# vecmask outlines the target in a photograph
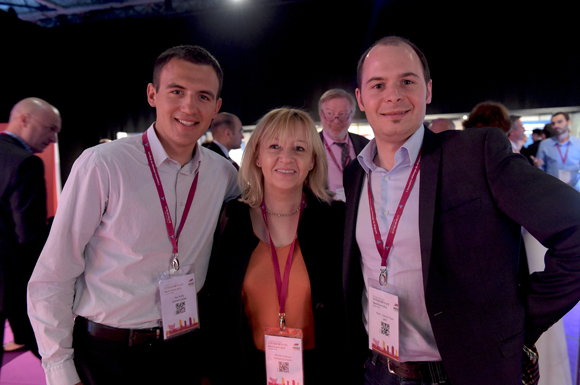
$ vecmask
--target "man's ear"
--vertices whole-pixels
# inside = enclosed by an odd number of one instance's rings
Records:
[[[156,107],[156,91],[155,86],[151,83],[149,83],[147,87],[147,98],[148,102],[151,107]]]

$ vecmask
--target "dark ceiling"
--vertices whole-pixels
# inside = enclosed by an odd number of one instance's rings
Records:
[[[316,116],[318,98],[326,89],[338,87],[354,92],[356,64],[361,53],[378,38],[391,34],[407,37],[424,51],[429,61],[433,80],[433,101],[428,107],[428,113],[465,113],[482,100],[497,100],[513,110],[580,106],[580,55],[575,54],[579,34],[575,25],[565,21],[566,6],[553,1],[536,10],[527,3],[488,1],[457,6],[457,2],[416,2],[401,0],[361,0],[355,1],[315,0],[279,1],[253,0],[140,0],[111,2],[104,0],[0,0],[2,4],[26,4],[9,11],[0,11],[0,66],[3,79],[0,107],[0,121],[6,121],[11,106],[23,97],[38,96],[60,108],[63,118],[63,130],[60,136],[63,177],[83,149],[96,144],[100,138],[113,136],[116,131],[140,132],[147,128],[155,118],[155,111],[146,103],[145,92],[156,56],[169,47],[181,44],[198,44],[208,49],[220,62],[224,70],[223,110],[237,114],[244,124],[252,124],[270,109],[285,105],[307,109]],[[359,110],[355,118],[365,119]]]

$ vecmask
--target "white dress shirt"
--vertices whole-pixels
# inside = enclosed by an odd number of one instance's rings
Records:
[[[387,267],[389,291],[399,297],[399,331],[400,357],[401,361],[437,361],[441,360],[426,309],[424,292],[419,232],[419,193],[421,172],[420,170],[400,219],[392,248],[387,260]],[[369,279],[378,281],[381,263],[381,258],[376,246],[371,224],[368,193],[368,175],[371,171],[371,182],[374,204],[382,240],[385,241],[404,189],[423,142],[424,129],[422,125],[395,154],[395,163],[391,170],[387,171],[373,163],[377,152],[375,138],[363,149],[357,158],[366,173],[359,205],[356,228],[356,238],[361,254],[361,262],[365,284],[365,288],[362,300],[365,326],[368,332],[369,311],[368,306],[368,295]]]
[[[159,326],[161,317],[158,290],[159,275],[168,270],[173,250],[156,187],[153,180],[140,135],[99,145],[84,151],[75,163],[63,191],[49,237],[28,286],[28,311],[37,338],[48,384],[73,384],[79,381],[72,358],[73,354],[72,343],[73,318],[78,315],[99,323],[120,328],[149,328]],[[147,131],[154,159],[158,169],[174,227],[179,227],[185,204],[195,173],[199,172],[197,189],[190,211],[178,242],[180,263],[182,271],[195,273],[197,289],[201,289],[204,283],[211,251],[214,232],[222,203],[239,195],[236,183],[237,173],[231,163],[214,152],[197,145],[193,159],[184,166],[169,158],[159,140],[152,125]]]

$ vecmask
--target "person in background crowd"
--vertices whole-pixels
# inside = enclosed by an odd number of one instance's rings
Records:
[[[378,41],[362,55],[357,68],[357,99],[360,109],[365,112],[375,137],[345,171],[346,209],[343,276],[348,323],[347,328],[351,351],[363,353],[365,384],[432,384],[517,385],[536,381],[537,361],[532,347],[539,336],[580,300],[580,195],[570,187],[530,166],[523,156],[513,153],[505,134],[494,128],[472,128],[435,134],[423,127],[426,106],[432,100],[432,83],[426,57],[411,41],[391,35]],[[547,248],[545,271],[534,273],[521,287],[518,278],[522,225]],[[398,340],[398,350],[389,349],[391,356],[379,353],[386,326],[394,322],[380,316],[388,302],[397,306],[387,316],[398,318],[398,333],[392,332]],[[553,210],[559,202],[567,202],[567,210]],[[376,350],[369,352],[370,344],[375,344]],[[524,356],[527,368],[523,377]]]
[[[187,333],[165,340],[176,327],[176,322],[168,322],[175,313],[182,316],[191,331],[197,321],[195,292],[203,287],[212,246],[213,234],[223,202],[238,196],[235,168],[223,157],[196,144],[221,107],[222,71],[218,62],[209,52],[199,46],[178,46],[164,51],[155,62],[152,82],[147,87],[147,100],[156,110],[156,120],[144,134],[114,141],[87,149],[76,161],[64,188],[50,234],[28,286],[28,311],[39,345],[48,385],[95,384],[146,384],[167,382],[200,384],[205,347],[202,343],[203,324],[200,331]],[[184,286],[183,278],[194,293],[187,292],[174,304],[166,282],[176,282],[174,288]]]
[[[320,118],[323,129],[320,135],[324,145],[327,157],[329,161],[328,168],[328,184],[329,190],[335,193],[335,199],[344,201],[343,175],[343,171],[350,161],[353,160],[369,141],[362,136],[347,132],[350,126],[355,112],[356,102],[353,96],[344,90],[340,89],[332,89],[325,92],[321,97],[318,105]]]
[[[342,236],[344,221],[344,202],[333,202],[331,194],[326,188],[327,176],[327,158],[313,122],[307,113],[296,109],[283,108],[270,111],[260,120],[245,149],[238,180],[242,195],[241,200],[227,203],[223,219],[224,225],[217,236],[209,268],[206,289],[209,308],[205,316],[212,328],[211,339],[215,352],[211,355],[216,358],[224,348],[235,353],[237,359],[229,362],[227,371],[223,371],[222,362],[216,359],[212,384],[230,384],[235,377],[242,384],[266,384],[265,359],[265,327],[278,329],[281,324],[280,314],[285,314],[285,327],[301,329],[303,333],[304,365],[304,382],[312,384],[339,384],[345,380],[345,367],[344,354],[337,353],[344,347],[340,329],[344,324],[344,311],[341,287],[341,272]],[[279,291],[287,287],[287,296]],[[279,275],[279,288],[275,275]]]
[[[538,149],[536,156],[532,158],[535,166],[556,177],[580,191],[580,138],[570,135],[571,119],[567,113],[557,112],[551,117],[551,123],[554,136],[541,142]]]
[[[525,129],[520,116],[510,115],[511,127],[509,131],[507,132],[507,136],[512,146],[513,153],[519,153],[522,146],[524,137]]]
[[[15,104],[10,113],[8,126],[5,131],[0,132],[0,207],[0,341],[3,341],[5,320],[8,318],[15,341],[7,343],[0,352],[0,363],[3,351],[29,349],[39,357],[36,340],[27,314],[26,295],[26,287],[48,234],[45,179],[43,161],[34,154],[43,152],[48,145],[57,142],[57,136],[61,129],[61,116],[57,109],[42,99],[31,97],[22,100]]]
[[[429,127],[429,129],[435,133],[437,133],[450,130],[454,130],[456,129],[454,124],[451,120],[443,118],[438,118],[433,121]]]
[[[233,149],[237,149],[241,148],[243,137],[243,127],[239,118],[231,113],[221,112],[213,120],[210,126],[210,129],[212,133],[213,141],[203,145],[204,146],[224,157],[232,163],[236,169],[239,169],[239,165],[229,157],[229,152]]]
[[[469,118],[462,123],[465,129],[477,127],[496,127],[501,129],[505,134],[511,129],[511,122],[509,116],[509,112],[503,104],[491,101],[486,101],[478,104],[473,108],[468,117]]]
[[[520,153],[526,157],[530,162],[532,165],[533,163],[532,156],[535,156],[538,150],[540,142],[544,139],[543,129],[534,129],[532,133],[532,137],[533,143],[528,146],[521,149]]]

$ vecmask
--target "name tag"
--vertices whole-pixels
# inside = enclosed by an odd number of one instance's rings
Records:
[[[570,184],[572,177],[572,172],[567,170],[558,170],[558,177],[561,181],[565,183]]]
[[[163,335],[165,340],[170,339],[194,330],[198,329],[200,326],[198,315],[197,294],[194,274],[180,276],[176,276],[166,279],[159,280],[163,330]]]
[[[265,328],[265,349],[266,365],[267,385],[281,385],[283,384],[304,385],[303,359],[303,346],[302,342],[303,334],[301,329],[287,328],[282,332],[279,327]]]
[[[373,287],[369,287],[369,349],[377,352],[393,360],[399,361],[399,305],[397,296],[378,289]]]

